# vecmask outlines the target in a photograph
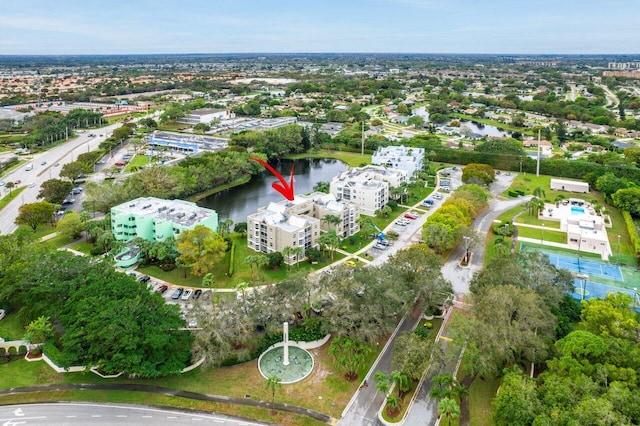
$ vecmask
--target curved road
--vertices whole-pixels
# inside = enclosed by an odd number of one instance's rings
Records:
[[[0,406],[0,426],[73,425],[176,425],[187,424],[191,425],[260,426],[268,424],[250,420],[220,415],[212,415],[194,411],[168,410],[144,406],[119,404],[66,403],[67,402],[54,403],[14,405]]]
[[[45,152],[30,156],[31,160],[23,165],[4,176],[0,180],[7,182],[22,181],[17,187],[33,184],[33,187],[26,187],[19,197],[13,200],[0,211],[0,234],[8,234],[13,232],[17,227],[14,222],[20,208],[23,204],[32,203],[38,201],[37,196],[40,191],[40,185],[49,179],[58,178],[62,166],[77,159],[77,155],[96,149],[113,131],[122,124],[117,123],[102,128],[89,130],[82,134]],[[4,186],[0,191],[3,197],[10,192]],[[33,169],[29,171],[25,170],[28,164],[33,165]],[[88,137],[93,131],[96,137]],[[47,163],[42,165],[43,161]]]

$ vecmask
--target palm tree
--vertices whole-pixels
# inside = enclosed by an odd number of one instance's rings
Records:
[[[298,271],[300,266],[300,261],[302,257],[303,255],[304,257],[304,248],[299,246],[298,246],[293,249],[293,254],[296,258],[296,264]]]
[[[247,313],[246,298],[246,292],[250,285],[246,282],[242,282],[238,284],[237,284],[235,288],[236,292],[240,292],[242,296],[243,306],[245,313]]]
[[[398,389],[398,397],[402,399],[404,395],[409,389],[410,385],[409,378],[406,374],[396,370],[391,372],[391,379]]]
[[[451,424],[451,420],[458,418],[460,415],[460,408],[458,404],[454,399],[450,398],[443,398],[439,403],[437,412],[439,416],[447,419],[447,426]]]
[[[544,198],[546,194],[544,190],[540,187],[536,187],[532,192],[535,197],[540,198]]]
[[[387,375],[381,371],[377,371],[374,377],[375,384],[376,390],[383,394],[385,396],[387,395],[390,389],[390,381],[388,375]]]
[[[290,271],[291,269],[291,258],[294,254],[294,248],[290,246],[285,246],[281,251],[282,255],[287,259],[287,270]]]
[[[335,260],[334,259],[334,254],[335,250],[339,247],[340,243],[340,239],[335,230],[331,230],[318,238],[318,244],[330,250],[331,257],[331,261]]]
[[[389,413],[391,416],[391,413],[398,414],[396,413],[400,410],[401,404],[401,399],[398,397],[389,395],[386,400],[388,407]]]
[[[274,375],[271,375],[266,379],[265,386],[266,389],[271,391],[272,399],[272,404],[275,404],[275,396],[276,390],[282,386],[280,379],[280,378]]]
[[[321,221],[327,224],[331,229],[331,225],[333,225],[333,229],[336,229],[336,226],[342,223],[342,218],[338,216],[329,214],[328,214],[323,217],[322,217]]]
[[[8,181],[5,186],[9,189],[9,196],[11,196],[12,192],[12,188],[16,187],[15,186],[14,182]]]

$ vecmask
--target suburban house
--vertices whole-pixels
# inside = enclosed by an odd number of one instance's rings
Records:
[[[182,123],[186,124],[195,125],[201,123],[208,124],[215,120],[227,120],[236,116],[228,110],[220,109],[212,109],[204,108],[194,110],[182,117],[176,120],[178,123]]]
[[[389,200],[390,193],[389,188],[396,187],[407,181],[408,172],[404,170],[389,169],[379,166],[366,166],[359,168],[354,168],[346,171],[333,178],[330,184],[330,193],[334,195],[337,200],[352,203],[356,205],[360,214],[364,214],[370,216],[374,216],[376,211],[382,209]]]
[[[395,146],[379,147],[372,156],[372,164],[386,166],[387,168],[403,170],[407,171],[408,176],[413,176],[415,172],[423,169],[423,165],[425,153],[424,148],[418,148],[401,146]]]
[[[565,180],[552,178],[550,182],[550,189],[555,190],[571,192],[582,193],[589,193],[589,184],[586,182]]]
[[[357,207],[353,204],[340,202],[331,194],[315,192],[308,195],[296,195],[293,201],[284,200],[278,203],[270,203],[266,208],[262,207],[254,214],[247,216],[247,247],[259,252],[266,253],[281,251],[286,247],[296,248],[300,247],[304,250],[299,255],[285,256],[285,263],[294,264],[305,258],[307,249],[318,246],[317,241],[321,230],[335,229],[337,234],[342,238],[350,236],[359,231]],[[326,223],[323,218],[329,214],[340,218],[341,222],[337,224]]]
[[[169,237],[177,237],[184,229],[192,229],[198,225],[206,226],[214,231],[218,230],[218,216],[216,211],[198,206],[194,203],[181,200],[166,200],[153,197],[141,197],[111,208],[111,229],[116,240],[127,242],[139,237],[152,242],[163,241]]]

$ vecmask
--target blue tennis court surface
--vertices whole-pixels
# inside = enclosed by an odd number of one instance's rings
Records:
[[[624,282],[622,272],[618,266],[587,260],[568,257],[556,254],[544,253],[549,259],[552,264],[559,268],[566,269],[573,272],[612,279],[620,282]]]
[[[575,299],[582,300],[587,300],[593,298],[606,298],[607,294],[613,292],[618,292],[627,294],[637,300],[638,295],[636,294],[634,290],[606,285],[589,281],[585,281],[576,278],[574,281],[574,291],[572,295]]]

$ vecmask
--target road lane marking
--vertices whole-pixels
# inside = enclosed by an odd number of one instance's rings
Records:
[[[121,418],[127,418],[127,415],[116,415],[116,417]]]
[[[143,415],[140,417],[145,418],[153,418],[153,416],[149,415]]]
[[[103,416],[99,415],[93,415],[90,417],[95,418],[100,418]]]
[[[70,418],[76,418],[76,415],[68,415],[65,417]]]

